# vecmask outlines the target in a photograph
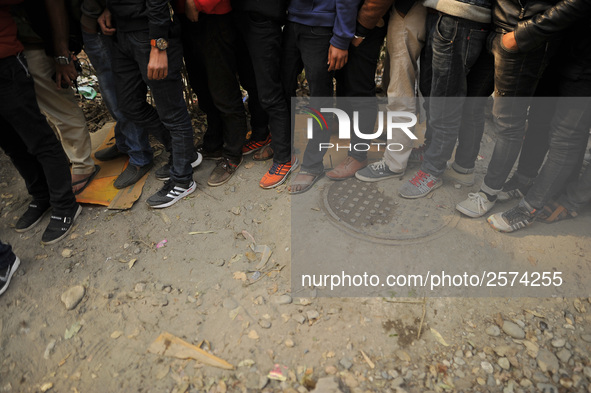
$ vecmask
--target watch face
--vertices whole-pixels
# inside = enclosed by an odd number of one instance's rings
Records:
[[[163,50],[167,49],[168,45],[168,41],[162,38],[161,38],[157,40],[156,41],[156,47],[161,50]]]

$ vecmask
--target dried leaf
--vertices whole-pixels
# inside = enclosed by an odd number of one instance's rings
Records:
[[[251,161],[251,162],[245,164],[244,167],[247,169],[251,169],[255,164],[255,163]]]
[[[133,267],[137,260],[135,257],[134,259],[130,260],[128,264],[128,269],[131,269]]]
[[[444,339],[438,331],[433,328],[430,328],[431,332],[439,343],[446,347],[450,345],[444,340]]]
[[[85,233],[85,236],[91,235],[91,234],[95,233],[95,229],[92,229],[88,231]]]
[[[237,254],[235,255],[229,260],[229,264],[236,262],[237,262],[242,259],[243,255],[244,254]]]

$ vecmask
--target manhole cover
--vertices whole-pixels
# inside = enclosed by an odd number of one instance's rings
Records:
[[[414,240],[422,240],[445,233],[445,229],[456,225],[459,219],[459,215],[455,211],[454,199],[445,188],[440,188],[432,193],[429,198],[424,198],[408,200],[398,196],[398,189],[403,183],[399,181],[372,183],[362,182],[356,179],[350,179],[340,182],[335,182],[325,189],[323,194],[324,204],[330,218],[339,226],[352,234],[366,238],[373,241],[388,242],[395,242]]]

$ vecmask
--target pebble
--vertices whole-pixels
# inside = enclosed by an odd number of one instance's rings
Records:
[[[144,283],[137,283],[134,288],[134,291],[137,292],[143,292],[145,290],[146,286],[146,284]]]
[[[553,353],[545,349],[540,349],[537,358],[536,358],[538,366],[543,372],[549,371],[554,374],[558,371],[559,365],[558,359],[556,357]]]
[[[509,370],[510,366],[510,364],[509,360],[505,357],[502,357],[498,359],[498,363],[501,368],[505,370]]]
[[[462,358],[458,357],[454,357],[454,363],[461,366],[461,365],[465,365],[465,361]]]
[[[304,324],[306,320],[306,317],[302,314],[298,314],[296,315],[292,318],[300,324]]]
[[[166,295],[162,295],[160,296],[155,296],[152,300],[152,306],[159,306],[163,307],[168,305],[168,299]]]
[[[262,319],[258,321],[259,326],[260,326],[265,329],[269,329],[271,326],[271,322],[265,319]]]
[[[56,343],[56,339],[52,339],[48,344],[45,350],[44,355],[44,359],[47,360],[48,360],[55,347]]]
[[[496,381],[493,375],[494,374],[489,374],[487,378],[487,383],[486,381],[487,386],[492,387],[496,387]]]
[[[345,357],[346,358],[342,358],[339,363],[340,363],[341,366],[347,370],[349,370],[353,365],[352,361],[349,359]]]
[[[274,302],[279,305],[283,305],[292,303],[292,299],[290,295],[286,294],[279,296],[274,299]]]
[[[587,378],[591,379],[591,367],[584,367],[583,369],[583,373]]]
[[[293,348],[295,345],[294,341],[290,339],[286,339],[284,342],[285,346],[289,348]]]
[[[136,256],[137,255],[141,253],[141,248],[137,247],[139,248],[135,248],[133,252]]]
[[[63,250],[61,254],[63,258],[70,258],[73,254],[73,250],[67,248]]]
[[[504,321],[502,329],[506,334],[512,337],[517,339],[521,339],[525,338],[525,333],[521,327],[514,323],[509,321]]]
[[[490,336],[496,337],[500,335],[500,329],[498,326],[494,325],[491,325],[486,328],[485,332]]]
[[[553,385],[545,383],[538,383],[537,386],[537,388],[539,392],[558,393],[558,389]]]
[[[85,292],[85,288],[81,285],[77,285],[69,289],[61,295],[61,300],[64,304],[67,310],[71,310],[75,308],[80,302],[84,296]]]
[[[484,362],[481,362],[481,367],[486,373],[491,374],[494,372],[494,368],[493,368],[492,364],[486,361],[482,361]]]
[[[581,339],[586,342],[591,343],[591,334],[585,334],[581,336]]]
[[[190,303],[196,303],[197,299],[193,296],[192,295],[188,295],[187,297],[187,301]]]
[[[309,321],[311,321],[319,318],[320,314],[315,310],[308,310],[306,314]]]
[[[560,385],[566,388],[571,388],[573,385],[573,380],[568,377],[561,377],[559,381]]]
[[[551,345],[556,348],[561,348],[565,346],[566,342],[566,340],[562,338],[557,338],[551,342]]]
[[[318,380],[314,389],[310,393],[342,393],[337,378],[333,377],[326,377],[318,379]]]
[[[329,375],[335,375],[337,372],[338,371],[336,367],[332,366],[328,366],[326,367],[325,368],[325,372]]]

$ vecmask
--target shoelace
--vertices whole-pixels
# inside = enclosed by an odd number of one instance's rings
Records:
[[[505,212],[503,216],[506,218],[510,225],[513,225],[515,222],[533,218],[534,214],[536,210],[530,212],[523,206],[518,205],[513,208]]]
[[[270,168],[269,173],[272,175],[281,175],[282,170],[288,165],[291,167],[291,164],[281,164],[273,163],[272,167]]]
[[[481,193],[469,193],[468,196],[469,200],[473,201],[477,206],[478,208],[478,214],[482,211],[486,211],[485,206],[485,199],[487,198],[483,198],[480,194]]]
[[[381,160],[376,162],[373,164],[372,165],[372,169],[379,171],[384,170],[386,167],[385,159],[381,159]]]
[[[410,180],[410,181],[413,185],[418,186],[419,184],[420,183],[427,178],[428,174],[424,172],[421,170],[419,170],[413,179]]]

